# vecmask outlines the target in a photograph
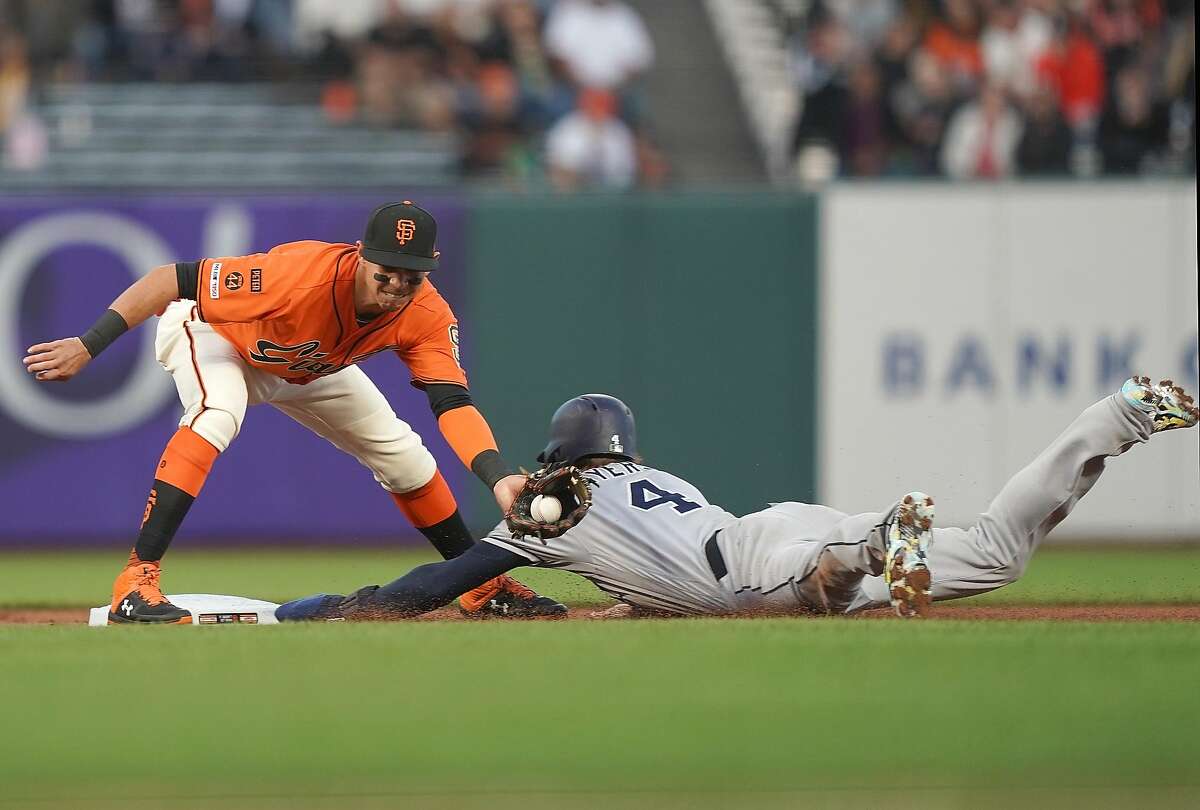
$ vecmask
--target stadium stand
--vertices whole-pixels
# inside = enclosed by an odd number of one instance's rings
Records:
[[[283,100],[271,85],[170,85],[135,83],[54,85],[45,89],[38,109],[47,141],[45,158],[37,168],[0,170],[0,186],[7,189],[61,187],[164,187],[280,188],[301,185],[336,185],[368,177],[380,184],[441,185],[457,178],[459,140],[454,134],[331,125],[318,104]]]
[[[741,90],[743,102],[774,176],[816,183],[837,176],[946,176],[956,179],[988,180],[1012,176],[1175,176],[1195,173],[1195,4],[1184,0],[719,0],[706,0]]]

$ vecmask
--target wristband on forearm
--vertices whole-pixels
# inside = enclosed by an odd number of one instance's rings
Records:
[[[109,345],[128,330],[128,325],[124,318],[114,310],[108,309],[87,332],[80,336],[81,341],[91,356],[94,358]]]
[[[498,480],[515,473],[504,460],[498,451],[489,449],[481,452],[474,458],[471,464],[471,471],[483,481],[489,490],[493,490]]]

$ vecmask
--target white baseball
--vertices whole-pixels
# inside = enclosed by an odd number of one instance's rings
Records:
[[[562,511],[562,502],[554,496],[538,495],[533,500],[530,505],[530,511],[532,516],[537,520],[541,522],[549,523],[557,521],[561,517]]]

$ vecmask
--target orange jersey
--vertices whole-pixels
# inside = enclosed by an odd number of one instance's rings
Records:
[[[355,318],[354,288],[358,257],[354,245],[302,241],[279,245],[266,253],[237,257],[205,259],[199,265],[196,293],[199,316],[230,342],[250,366],[300,385],[338,371],[383,351],[394,351],[410,371],[414,385],[439,382],[468,385],[459,360],[457,322],[449,306],[428,279],[400,311],[383,314],[361,326]]]

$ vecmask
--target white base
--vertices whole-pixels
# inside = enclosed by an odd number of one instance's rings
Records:
[[[206,594],[167,595],[168,600],[178,607],[189,611],[192,615],[194,625],[247,624],[278,624],[274,610],[280,605],[267,601],[235,596]],[[89,626],[107,626],[110,606],[106,605],[90,609]]]

